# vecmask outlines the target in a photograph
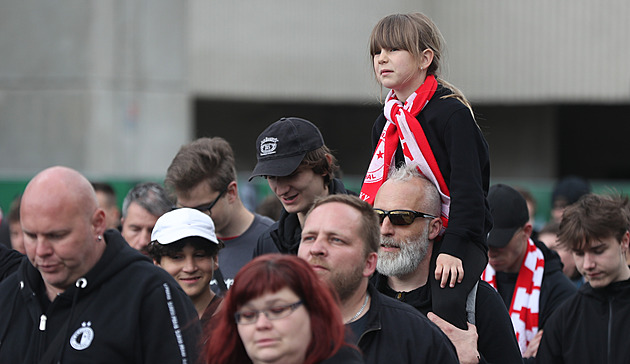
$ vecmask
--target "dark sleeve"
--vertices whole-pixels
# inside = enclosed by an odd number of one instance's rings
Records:
[[[0,281],[2,280],[15,271],[16,271],[22,260],[26,259],[26,257],[17,251],[9,248],[0,243]]]
[[[512,363],[516,364],[522,362],[520,350],[515,336],[514,331],[507,309],[500,296],[490,285],[481,280],[477,292],[476,309],[476,322],[478,337],[478,348],[481,358],[480,362],[485,363],[508,364]]]
[[[144,300],[145,309],[141,310],[140,330],[143,334],[141,339],[142,355],[145,363],[187,363],[192,364],[197,363],[200,349],[201,329],[197,313],[188,296],[174,282],[165,282],[148,292]]]
[[[547,320],[560,305],[577,292],[577,289],[573,283],[563,274],[561,270],[557,270],[549,274],[544,276],[541,289],[540,308],[539,325],[539,329],[544,329]]]
[[[276,245],[271,236],[271,230],[277,228],[277,222],[268,227],[259,237],[255,248],[253,252],[253,258],[257,257],[264,254],[275,253],[280,253],[280,252]]]
[[[557,314],[551,316],[544,329],[539,348],[536,357],[536,363],[547,364],[560,364],[565,363],[562,354],[562,346],[561,329],[562,319],[561,312],[557,312]]]
[[[440,253],[444,253],[461,258],[466,250],[468,244],[472,242],[478,245],[485,251],[487,233],[490,228],[489,212],[486,201],[489,179],[489,153],[487,144],[468,108],[462,106],[452,113],[446,122],[443,134],[444,147],[447,151],[450,168],[450,175],[447,181],[451,198],[448,229],[446,229]]]

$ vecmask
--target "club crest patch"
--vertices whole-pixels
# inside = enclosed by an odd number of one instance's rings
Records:
[[[276,152],[278,139],[273,137],[266,137],[261,141],[260,150],[260,156],[264,156],[277,153]]]
[[[79,350],[84,350],[88,348],[91,344],[94,338],[94,332],[91,326],[91,321],[81,323],[81,327],[74,332],[70,339],[70,344],[74,349]]]

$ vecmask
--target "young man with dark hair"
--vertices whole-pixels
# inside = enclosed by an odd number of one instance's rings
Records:
[[[216,270],[212,286],[213,291],[222,294],[230,287],[238,270],[252,259],[253,252],[259,237],[274,221],[269,218],[251,212],[245,207],[239,196],[234,155],[230,144],[221,137],[201,138],[181,147],[168,168],[164,184],[175,193],[178,207],[189,207],[200,211],[212,217],[216,230],[216,234],[226,245],[219,253],[220,269]]]
[[[309,121],[295,117],[282,118],[269,126],[257,137],[257,163],[249,179],[259,176],[265,177],[272,191],[284,206],[279,220],[260,236],[254,256],[270,253],[296,254],[300,243],[300,238],[306,214],[316,199],[333,194],[352,194],[334,174],[339,168],[335,158],[326,145],[319,129]]]
[[[572,298],[566,301],[548,320],[537,357],[537,363],[630,363],[630,347],[625,343],[627,330],[630,323],[630,270],[626,262],[630,241],[630,204],[627,197],[587,194],[564,211],[558,235],[559,245],[571,249],[577,268],[587,281]]]
[[[210,217],[200,211],[188,208],[181,208],[166,213],[157,220],[151,236],[148,252],[155,264],[167,271],[177,282],[191,299],[204,326],[216,310],[221,300],[210,288],[210,282],[213,278],[214,271],[219,267],[218,258],[218,252],[224,245],[215,235],[214,223]]]

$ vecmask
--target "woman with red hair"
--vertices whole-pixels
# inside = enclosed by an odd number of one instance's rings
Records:
[[[254,363],[314,364],[319,363],[364,363],[358,350],[344,343],[345,330],[337,302],[331,290],[322,282],[305,261],[294,256],[274,254],[268,254],[256,258],[243,267],[236,276],[233,284],[223,302],[222,308],[216,315],[212,330],[213,334],[206,344],[205,352],[207,364]]]

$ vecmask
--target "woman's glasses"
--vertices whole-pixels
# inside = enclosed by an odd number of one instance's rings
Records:
[[[270,320],[275,320],[280,319],[286,317],[296,310],[299,306],[303,304],[302,300],[292,304],[286,305],[276,306],[261,310],[253,310],[236,312],[234,315],[237,324],[245,325],[252,324],[256,323],[261,312]]]
[[[409,225],[413,223],[416,218],[428,218],[433,219],[438,217],[433,215],[411,210],[393,210],[389,211],[380,209],[374,209],[379,218],[379,223],[382,224],[385,218],[385,217],[389,217],[390,221],[393,225]]]

